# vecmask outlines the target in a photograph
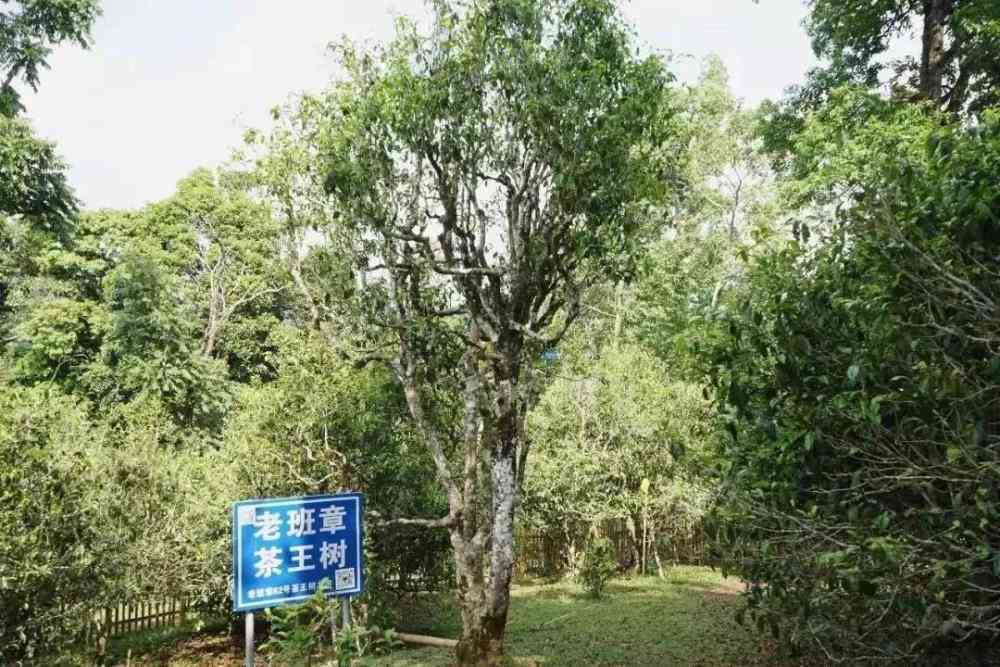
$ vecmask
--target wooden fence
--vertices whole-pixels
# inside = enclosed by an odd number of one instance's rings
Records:
[[[515,570],[519,576],[556,576],[564,574],[572,568],[574,561],[581,556],[590,532],[590,526],[581,525],[553,530],[520,529],[517,535],[518,557]],[[110,637],[162,627],[181,625],[187,616],[188,606],[184,600],[176,599],[140,600],[107,608],[94,612],[92,627],[88,628],[87,637],[94,640],[102,636]],[[706,564],[710,561],[703,532],[699,526],[687,531],[660,535],[655,544],[647,543],[647,572],[655,571],[654,549],[663,564]],[[626,520],[613,520],[602,523],[598,531],[610,540],[615,548],[622,571],[638,572],[642,551],[641,534],[630,530]],[[409,576],[405,582],[389,580],[405,590],[422,590],[426,588],[419,576]]]
[[[541,530],[521,529],[517,536],[518,558],[515,570],[519,576],[555,576],[564,574],[573,567],[581,555],[589,537],[590,525],[561,527],[556,530]],[[646,546],[646,571],[651,572],[656,567],[657,555],[661,564],[705,565],[711,562],[703,530],[700,526],[694,526],[682,531],[662,532],[654,539],[648,535]],[[599,533],[610,540],[614,546],[620,569],[629,572],[638,572],[641,565],[643,550],[641,530],[630,530],[627,521],[622,518],[603,522],[598,528]]]
[[[124,604],[100,611],[95,619],[97,623],[106,627],[108,636],[114,636],[166,626],[174,626],[183,623],[188,608],[184,601],[173,599],[160,601],[139,601],[129,604]]]

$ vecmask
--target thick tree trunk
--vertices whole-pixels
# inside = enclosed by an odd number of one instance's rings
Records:
[[[503,628],[498,631],[488,615],[487,585],[485,581],[482,554],[482,546],[467,538],[461,528],[452,531],[452,542],[455,553],[458,584],[458,595],[462,619],[463,632],[455,648],[458,665],[499,665],[502,654]]]
[[[477,614],[473,623],[464,622],[462,635],[455,648],[458,665],[482,667],[498,667],[503,664],[503,646],[506,618],[506,611],[502,619],[498,619],[488,614]]]
[[[492,667],[502,664],[503,648],[515,561],[514,524],[518,493],[517,454],[521,430],[519,410],[514,403],[502,400],[503,410],[497,425],[497,441],[492,450],[490,473],[492,504],[489,549],[489,575],[484,586],[472,585],[463,590],[461,580],[482,582],[481,574],[476,581],[476,571],[460,573],[460,592],[463,620],[463,633],[456,648],[456,657],[459,665],[482,667]],[[466,557],[466,564],[482,572],[482,560]],[[468,554],[476,549],[476,545],[462,544],[459,549]]]
[[[447,525],[455,558],[457,593],[464,628],[455,649],[458,665],[493,667],[502,663],[504,639],[514,567],[514,522],[528,449],[524,433],[527,395],[519,389],[519,361],[522,341],[515,338],[502,347],[503,355],[493,353],[488,361],[482,353],[480,328],[474,324],[469,329],[470,344],[462,359],[464,411],[460,443],[465,455],[461,467],[448,458],[445,433],[439,430],[425,408],[411,344],[405,336],[400,337],[400,358],[393,366],[403,386],[410,413],[426,441],[442,485],[448,493],[449,517],[441,525]],[[406,286],[393,284],[393,298]],[[461,478],[457,479],[454,473],[461,469]]]

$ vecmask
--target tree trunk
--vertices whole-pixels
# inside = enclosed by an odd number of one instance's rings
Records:
[[[925,98],[940,104],[943,99],[943,83],[949,60],[945,48],[945,33],[946,25],[952,10],[953,0],[924,0],[924,22],[922,38],[922,52],[919,87]]]
[[[630,512],[626,519],[625,524],[630,539],[628,541],[632,556],[632,565],[628,568],[636,574],[641,566],[640,540],[637,533],[636,524],[633,516]]]
[[[510,589],[515,565],[514,548],[514,522],[518,496],[517,454],[522,431],[521,412],[513,394],[513,382],[504,382],[500,395],[496,435],[490,462],[491,499],[489,557],[489,575],[480,593],[471,589],[459,590],[463,619],[463,632],[456,648],[456,657],[459,665],[491,667],[501,665],[503,658],[503,645],[510,600]],[[474,544],[463,544],[460,549],[467,554],[466,563],[482,572],[482,561],[468,553],[476,549],[481,555],[485,551]],[[476,580],[476,572],[467,571],[464,576],[471,580],[482,581],[482,575]]]
[[[642,514],[642,548],[641,569],[640,576],[645,576],[647,572],[648,535],[648,531],[647,510],[644,503]]]
[[[503,645],[506,620],[506,609],[501,620],[487,613],[476,614],[474,622],[463,621],[463,628],[462,635],[455,648],[457,664],[464,666],[487,667],[498,667],[503,664]]]
[[[655,520],[651,524],[651,534],[652,552],[657,569],[658,577],[663,580],[664,577],[664,573],[658,547],[658,539],[657,524]]]

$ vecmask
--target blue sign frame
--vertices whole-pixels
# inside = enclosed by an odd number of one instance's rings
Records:
[[[357,595],[364,591],[363,514],[363,496],[358,493],[240,501],[232,504],[233,566],[233,611],[241,612],[303,601],[315,594],[322,580],[328,579],[327,597]]]

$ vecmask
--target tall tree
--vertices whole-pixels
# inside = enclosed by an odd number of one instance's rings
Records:
[[[817,55],[831,60],[843,75],[857,80],[868,80],[889,68],[894,69],[894,83],[909,88],[919,97],[955,113],[968,109],[979,110],[997,102],[1000,83],[1000,5],[994,0],[884,0],[877,2],[866,0],[810,0],[811,11],[806,23]],[[912,35],[918,36],[919,54],[909,55],[896,62],[887,62],[884,58],[895,40]]]
[[[675,225],[678,229],[704,235],[717,231],[724,231],[732,242],[744,237],[752,225],[764,218],[771,193],[772,177],[766,158],[759,153],[755,131],[755,112],[745,108],[730,88],[728,71],[718,55],[705,58],[698,82],[685,90],[679,101],[683,111],[683,135],[688,148],[685,164],[686,191],[683,205],[676,215]]]
[[[542,351],[557,344],[576,318],[582,291],[592,283],[632,273],[652,202],[666,193],[660,145],[671,133],[672,109],[666,104],[669,79],[658,58],[639,59],[614,0],[476,0],[460,3],[434,2],[434,28],[428,37],[404,22],[394,43],[374,55],[343,47],[347,78],[330,98],[324,144],[329,170],[327,184],[343,229],[355,236],[361,298],[371,333],[371,359],[387,362],[401,383],[411,416],[429,449],[450,507],[447,517],[416,522],[427,527],[448,528],[455,557],[464,630],[456,651],[460,664],[500,664],[514,564],[514,522],[530,447],[524,423],[532,399],[533,366]]]
[[[14,85],[20,80],[37,90],[41,69],[46,67],[53,46],[67,40],[75,41],[85,48],[89,45],[89,30],[100,12],[98,0],[0,0],[0,341],[6,340],[9,324],[11,294],[20,279],[34,272],[30,256],[47,242],[64,243],[69,233],[78,204],[65,178],[65,166],[52,144],[38,139],[25,121],[16,117],[23,109],[20,95]]]

